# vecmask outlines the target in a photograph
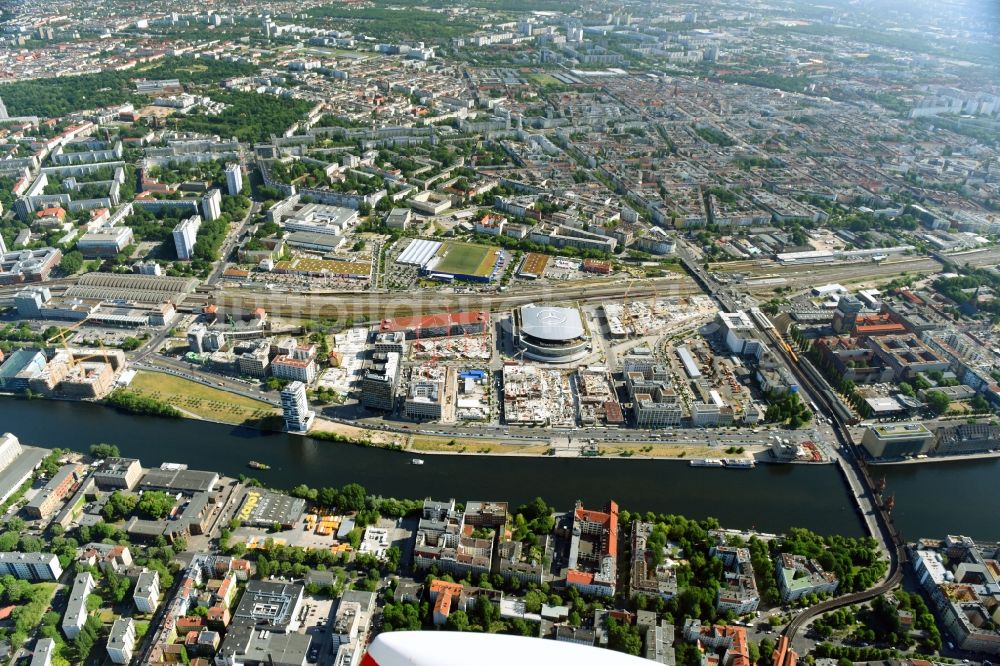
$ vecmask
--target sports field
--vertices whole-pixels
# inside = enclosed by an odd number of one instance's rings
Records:
[[[492,272],[495,266],[501,250],[498,248],[464,243],[446,242],[438,252],[439,261],[433,267],[433,272],[456,275],[467,275],[481,277],[488,277]]]

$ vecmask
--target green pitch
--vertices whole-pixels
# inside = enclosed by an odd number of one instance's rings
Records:
[[[462,243],[445,242],[438,253],[440,260],[433,268],[434,272],[462,275],[488,276],[494,267],[499,252],[498,248]]]

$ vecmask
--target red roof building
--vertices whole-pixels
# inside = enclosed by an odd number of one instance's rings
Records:
[[[619,528],[619,509],[616,502],[610,500],[604,511],[587,510],[578,501],[572,514],[570,558],[568,565],[567,584],[577,587],[582,593],[598,596],[614,596],[617,579],[617,563]]]
[[[378,330],[383,333],[388,332],[404,332],[406,339],[446,337],[469,334],[480,334],[486,332],[490,319],[489,313],[485,311],[468,311],[453,313],[442,313],[420,317],[393,318],[383,319]]]

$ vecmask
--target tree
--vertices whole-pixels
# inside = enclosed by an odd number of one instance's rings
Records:
[[[117,603],[121,603],[125,598],[131,588],[131,583],[128,577],[120,575],[112,571],[105,578],[105,588],[110,599]]]
[[[460,632],[468,631],[470,627],[469,617],[465,611],[458,610],[451,613],[448,618],[445,625],[447,629]]]
[[[145,491],[138,503],[138,510],[151,519],[158,520],[168,515],[174,506],[174,498],[162,491]]]
[[[341,490],[339,500],[340,508],[345,511],[358,511],[365,506],[366,489],[358,483],[352,483],[344,486]]]
[[[928,391],[924,396],[930,410],[936,414],[939,415],[943,414],[948,411],[951,402],[947,395],[940,391]]]
[[[89,451],[90,455],[95,458],[103,458],[120,457],[121,455],[119,448],[115,445],[104,443],[90,445]]]
[[[139,503],[139,498],[132,493],[120,491],[115,491],[109,498],[102,509],[101,514],[105,521],[110,522],[114,522],[129,516],[133,513]]]
[[[642,652],[642,639],[639,633],[638,627],[618,622],[614,617],[608,616],[606,621],[608,636],[608,644],[610,649],[637,656]]]
[[[84,262],[82,254],[78,251],[74,250],[64,255],[60,262],[60,268],[65,274],[70,275],[74,274],[82,268]]]

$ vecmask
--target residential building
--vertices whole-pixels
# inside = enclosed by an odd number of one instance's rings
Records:
[[[61,577],[63,570],[56,555],[51,553],[34,553],[4,552],[0,555],[0,575],[10,575],[18,579],[35,582],[42,581],[57,580]]]
[[[219,218],[221,214],[221,191],[218,189],[212,189],[202,198],[201,205],[202,215],[206,221],[213,221]]]
[[[271,365],[271,373],[277,378],[290,380],[300,382],[310,386],[315,379],[316,375],[316,364],[314,359],[310,358],[302,359],[284,355],[279,355],[272,360]]]
[[[772,654],[772,660],[771,662],[773,666],[796,666],[797,662],[797,654],[795,650],[791,648],[789,638],[783,634],[779,639],[778,643]]]
[[[120,618],[114,622],[107,640],[107,652],[112,662],[118,664],[128,664],[132,658],[136,636],[135,624],[132,618]]]
[[[241,167],[239,163],[231,163],[226,166],[225,171],[228,195],[233,196],[237,195],[243,190],[243,176]]]
[[[801,556],[783,552],[778,559],[776,565],[776,575],[781,596],[782,604],[796,601],[807,595],[834,594],[840,582],[834,573],[825,571],[819,563],[814,560]]]
[[[614,596],[617,580],[618,504],[611,500],[603,511],[586,510],[578,500],[574,509],[563,521],[568,524],[568,529],[564,528],[570,542],[567,564],[566,582],[584,594],[599,596]]]
[[[662,597],[666,602],[678,594],[678,582],[673,568],[666,563],[666,553],[654,553],[650,547],[649,540],[655,524],[637,520],[633,525],[632,536],[632,562],[630,576],[630,596]]]
[[[421,569],[437,566],[439,570],[451,572],[460,575],[470,572],[477,575],[491,572],[494,538],[491,529],[488,538],[472,536],[473,529],[465,530],[465,514],[455,508],[455,501],[440,502],[427,499],[424,503],[414,543],[414,566]]]
[[[732,611],[737,615],[743,615],[756,611],[760,602],[760,598],[754,576],[750,553],[747,548],[718,545],[711,549],[710,554],[721,559],[725,568],[725,581],[718,589],[716,602],[718,611],[723,612]]]
[[[173,229],[172,234],[177,258],[182,261],[190,261],[193,257],[193,252],[197,237],[198,231],[201,225],[202,219],[200,215],[194,215],[179,222]]]
[[[299,381],[293,381],[281,390],[281,402],[286,431],[303,433],[308,431],[315,417],[315,413],[309,410],[305,384]]]
[[[36,641],[35,647],[32,652],[32,657],[29,666],[51,666],[52,662],[52,658],[55,653],[56,645],[54,639],[50,638],[41,638]]]
[[[73,585],[66,603],[66,608],[61,625],[62,630],[67,639],[71,640],[75,639],[85,625],[88,616],[87,603],[87,598],[93,591],[96,585],[94,578],[89,572],[84,572],[77,575],[74,579]]]
[[[136,608],[143,613],[154,613],[159,603],[159,576],[157,571],[152,571],[145,571],[140,574],[137,580],[133,594],[133,598]]]
[[[134,562],[128,547],[116,544],[108,544],[92,542],[85,545],[76,560],[88,566],[95,566],[108,575],[115,573],[121,575],[125,575]]]
[[[745,627],[738,626],[701,626],[700,621],[694,618],[688,618],[683,627],[683,637],[689,642],[698,643],[704,648],[717,653],[721,652],[722,656],[713,661],[720,666],[751,666],[749,654],[749,645]]]

